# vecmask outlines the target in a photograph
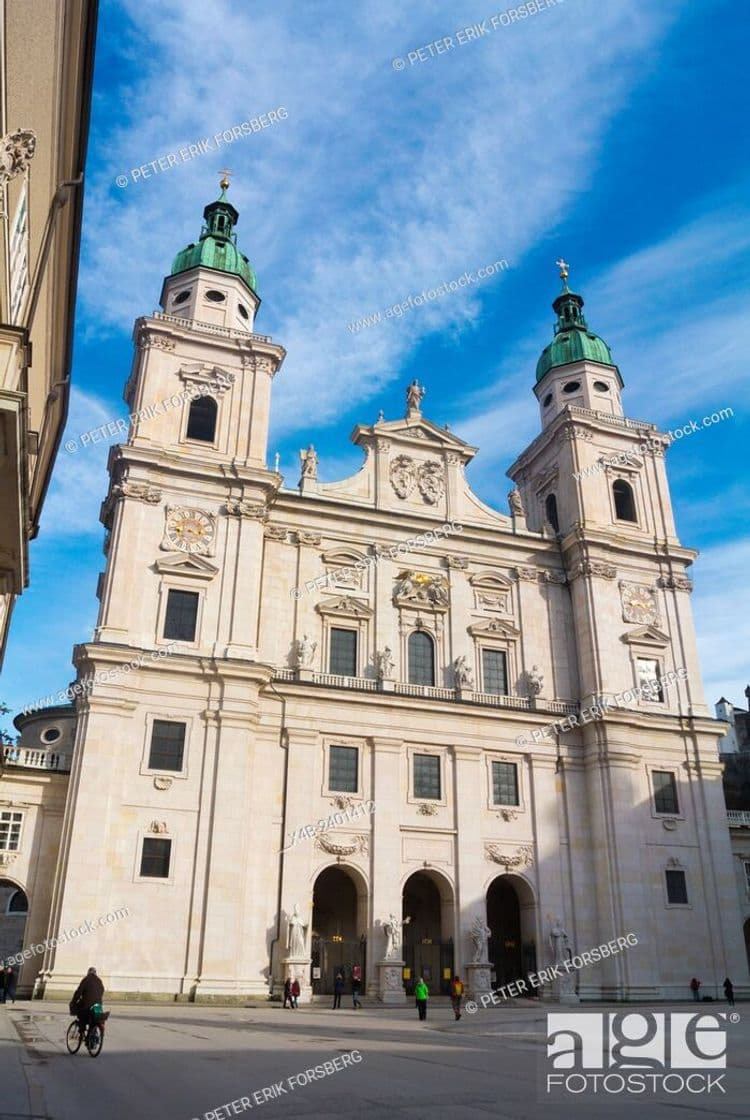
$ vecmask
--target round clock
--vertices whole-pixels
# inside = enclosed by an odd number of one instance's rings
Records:
[[[636,587],[628,590],[624,597],[624,603],[630,620],[640,623],[646,623],[653,622],[656,617],[656,606],[652,592],[646,587]]]
[[[213,522],[210,516],[201,510],[193,509],[181,509],[173,512],[169,517],[166,529],[166,538],[172,546],[182,551],[190,553],[203,553],[207,552],[213,541],[215,531]]]

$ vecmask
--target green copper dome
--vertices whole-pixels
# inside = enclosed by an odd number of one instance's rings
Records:
[[[234,229],[240,215],[226,197],[227,180],[221,182],[222,190],[219,199],[207,205],[204,210],[204,222],[198,242],[190,244],[176,255],[171,270],[171,276],[196,267],[203,267],[239,276],[257,296],[257,281],[255,273],[247,257],[238,249]]]
[[[563,282],[562,291],[552,305],[557,315],[554,339],[543,351],[537,364],[536,381],[538,382],[553,368],[563,366],[576,361],[586,360],[610,366],[615,365],[608,345],[598,336],[589,330],[582,310],[584,302],[581,296],[567,288],[567,267],[561,274]]]

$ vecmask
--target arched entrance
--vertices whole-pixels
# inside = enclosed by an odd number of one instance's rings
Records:
[[[487,892],[487,924],[491,931],[488,946],[488,953],[492,966],[492,978],[493,986],[501,987],[518,979],[525,979],[529,973],[536,971],[536,951],[534,927],[534,899],[530,888],[524,880],[517,876],[501,875],[493,880]]]
[[[366,991],[366,913],[367,899],[365,883],[348,870],[334,865],[322,871],[316,879],[313,892],[312,935],[311,939],[312,987],[313,994],[333,994],[336,972],[342,971],[349,988],[353,966],[358,964],[362,971],[362,991]]]
[[[403,919],[410,918],[409,923],[403,926],[403,951],[406,970],[405,987],[408,994],[412,993],[416,981],[421,975],[426,982],[431,994],[450,994],[450,981],[454,967],[454,947],[452,935],[454,919],[454,904],[452,887],[443,877],[430,871],[419,871],[408,877],[403,890]]]
[[[10,880],[0,879],[0,962],[16,954],[23,949],[24,936],[28,911],[28,900],[24,890]]]

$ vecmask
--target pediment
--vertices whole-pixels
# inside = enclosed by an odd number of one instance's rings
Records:
[[[670,641],[670,637],[653,625],[645,625],[624,633],[620,639],[627,644],[635,644],[651,646],[655,648],[663,648],[669,645]]]
[[[212,579],[220,569],[203,556],[195,554],[186,554],[178,552],[168,554],[156,560],[153,566],[154,570],[163,575],[177,575],[206,580]]]
[[[471,625],[467,629],[469,634],[474,637],[489,636],[503,637],[509,639],[518,639],[520,636],[520,630],[512,624],[501,619],[494,618],[490,619],[484,619]]]
[[[398,446],[408,445],[413,449],[420,447],[434,451],[452,451],[466,462],[470,461],[478,450],[449,431],[420,416],[410,420],[380,421],[372,425],[357,425],[352,433],[351,438],[355,444],[366,446],[376,440],[384,440]]]
[[[335,615],[359,618],[371,618],[374,612],[372,608],[364,601],[351,596],[345,595],[319,602],[315,608],[320,614]]]
[[[470,576],[469,581],[474,587],[487,589],[500,590],[506,590],[513,587],[512,581],[498,572],[490,571],[481,571]]]

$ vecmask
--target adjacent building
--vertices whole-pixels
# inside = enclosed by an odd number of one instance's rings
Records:
[[[83,178],[91,94],[97,3],[93,0],[0,0],[0,665],[3,657],[13,603],[29,582],[28,542],[38,534],[43,504],[67,414],[83,191]]]
[[[403,999],[420,973],[437,994],[457,969],[477,993],[620,937],[635,935],[638,945],[578,972],[570,985],[543,989],[544,995],[568,999],[687,999],[689,977],[699,974],[709,995],[730,975],[740,995],[750,990],[717,750],[720,731],[703,698],[690,605],[692,552],[677,539],[663,457],[668,440],[652,424],[624,416],[622,377],[606,343],[591,330],[562,263],[554,339],[540,356],[533,387],[540,411],[540,433],[512,464],[508,514],[488,506],[472,492],[464,471],[478,450],[427,417],[422,385],[408,386],[404,416],[359,423],[351,434],[364,459],[353,478],[322,483],[314,446],[301,453],[301,479],[291,488],[266,459],[273,385],[285,359],[282,346],[254,330],[260,301],[255,273],[236,242],[238,217],[223,184],[197,239],[178,254],[161,290],[161,311],[137,320],[125,400],[136,417],[127,442],[110,450],[110,487],[102,506],[106,559],[95,638],[73,652],[81,688],[67,802],[46,932],[49,939],[90,919],[94,930],[24,964],[23,986],[65,999],[89,964],[96,963],[110,993],[191,1000],[242,999],[278,991],[287,975],[299,976],[305,997],[330,990],[336,969],[361,965],[367,993],[387,1001]],[[101,925],[101,915],[127,911],[127,920]]]

